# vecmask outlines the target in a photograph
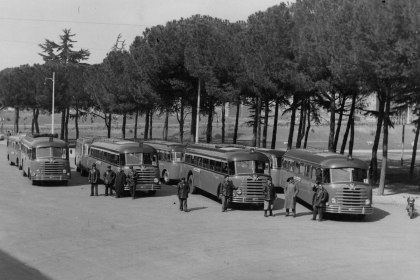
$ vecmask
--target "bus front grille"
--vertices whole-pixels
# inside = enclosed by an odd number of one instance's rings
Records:
[[[241,183],[239,187],[241,189],[242,193],[238,196],[234,190],[234,196],[232,200],[233,202],[242,203],[261,203],[264,201],[263,186],[266,182],[266,178],[265,177],[261,178],[249,178],[249,177],[244,179]]]
[[[358,187],[351,189],[349,187],[345,187],[342,191],[337,192],[335,196],[337,203],[343,206],[355,207],[356,206],[366,206],[365,201],[366,203],[366,199],[369,199],[370,195],[369,197],[368,189]]]
[[[155,169],[146,169],[142,170],[136,170],[136,179],[137,177],[136,183],[139,184],[153,184],[156,177],[156,173]]]
[[[40,164],[40,173],[44,175],[50,176],[55,175],[61,175],[63,174],[64,164],[59,162],[45,162]]]

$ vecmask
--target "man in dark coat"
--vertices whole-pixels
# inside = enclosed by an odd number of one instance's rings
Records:
[[[220,191],[222,198],[222,212],[226,212],[227,209],[230,203],[233,196],[233,190],[235,190],[238,188],[233,185],[232,181],[229,180],[229,176],[227,174],[224,178],[224,180],[221,185],[221,191]]]
[[[190,188],[188,183],[186,182],[185,177],[183,177],[178,185],[177,194],[178,194],[180,211],[183,211],[188,212],[187,203],[188,193],[190,192]]]
[[[313,190],[315,193],[313,197],[313,204],[312,202],[313,208],[313,216],[312,220],[316,220],[317,213],[319,216],[319,221],[323,221],[323,209],[325,206],[325,204],[328,200],[328,193],[320,182],[318,182],[313,186]]]
[[[132,197],[132,199],[135,199],[136,187],[136,174],[132,166],[131,165],[128,171],[127,177],[127,181]]]
[[[273,211],[273,203],[276,198],[276,195],[273,184],[272,183],[272,179],[270,176],[267,181],[263,186],[263,192],[265,197],[264,200],[264,217],[268,217],[267,212],[269,209],[269,215],[272,216],[273,216],[272,209]]]
[[[114,171],[111,168],[111,166],[108,166],[106,171],[104,173],[103,178],[105,186],[105,196],[108,196],[108,188],[111,196],[113,195],[113,188],[115,180],[116,175]]]
[[[95,196],[98,196],[98,181],[100,176],[99,172],[96,168],[96,164],[94,163],[93,162],[91,170],[89,172],[88,177],[88,181],[91,185],[91,195],[89,196],[94,196],[94,190],[95,192]]]
[[[122,168],[120,167],[118,167],[118,171],[115,178],[114,187],[116,194],[116,198],[120,198],[124,189],[125,185],[127,184],[126,179],[126,175]]]

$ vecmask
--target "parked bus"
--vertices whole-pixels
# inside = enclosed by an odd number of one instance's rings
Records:
[[[89,168],[87,162],[87,161],[89,154],[89,150],[90,146],[94,140],[96,138],[92,137],[83,137],[76,140],[75,155],[75,161],[76,171],[79,171],[82,176],[87,176],[88,174],[87,172]]]
[[[159,162],[159,167],[161,179],[166,183],[177,181],[181,180],[180,174],[183,163],[183,158],[185,150],[186,145],[174,142],[153,140],[155,141],[146,141],[145,143],[153,147],[157,150]]]
[[[71,179],[71,175],[69,159],[69,150],[68,143],[62,140],[55,138],[58,135],[46,134],[28,135],[21,139],[21,163],[24,176],[27,176],[31,180],[33,185],[43,181],[57,181],[66,184]]]
[[[14,165],[20,168],[21,170],[21,140],[22,136],[18,135],[12,135],[14,136],[9,136],[7,139],[7,160],[9,161],[10,165]]]
[[[280,177],[281,179],[280,173],[282,162],[283,157],[286,152],[286,150],[276,150],[265,148],[254,148],[259,152],[260,152],[264,154],[268,157],[269,161],[269,164],[270,174],[272,178],[272,182],[277,192],[280,190],[281,186]],[[248,148],[251,149],[253,148]]]
[[[301,150],[296,149],[287,151],[283,157],[281,172],[281,186],[284,187],[288,177],[296,177],[299,190],[298,198],[311,205],[314,193],[312,188],[318,180],[320,181],[330,196],[324,211],[330,213],[357,214],[362,216],[373,213],[372,200],[372,189],[369,184],[367,179],[368,165],[364,162],[360,160],[329,152]]]
[[[238,189],[234,191],[234,195],[232,201],[236,203],[263,203],[264,199],[263,190],[263,186],[266,182],[269,176],[269,159],[262,153],[237,147],[210,145],[190,145],[185,148],[184,163],[182,170],[182,176],[188,179],[192,194],[198,188],[206,192],[219,197],[221,193],[221,185],[225,175],[229,175],[233,183]]]
[[[90,145],[86,169],[88,173],[93,163],[96,163],[96,167],[100,172],[101,178],[109,165],[115,173],[117,169],[120,166],[126,173],[132,165],[137,178],[135,191],[146,191],[150,194],[155,194],[156,191],[161,189],[159,178],[159,163],[156,149],[149,145],[121,139],[113,138],[105,138],[101,139],[95,139]],[[128,186],[124,190],[132,191]]]

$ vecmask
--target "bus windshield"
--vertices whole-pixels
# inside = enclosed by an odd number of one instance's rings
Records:
[[[146,164],[150,164],[156,166],[157,166],[157,155],[152,153],[126,153],[125,156],[125,165],[133,165]]]
[[[173,152],[173,161],[177,162],[181,162],[182,160],[182,153],[180,152]]]
[[[40,148],[37,148],[36,151],[36,158],[47,158],[51,157],[60,158],[66,159],[66,149],[58,147],[44,147]]]
[[[265,162],[263,161],[254,161],[251,160],[247,161],[236,161],[235,164],[235,168],[236,174],[241,174],[260,173],[265,173],[267,166]]]
[[[330,169],[331,183],[340,182],[366,182],[367,178],[367,170],[363,169],[355,168],[342,168],[340,169]]]

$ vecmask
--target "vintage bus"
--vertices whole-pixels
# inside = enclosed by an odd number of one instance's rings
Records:
[[[338,154],[324,151],[313,151],[293,149],[286,152],[283,157],[281,172],[281,184],[284,188],[288,177],[296,177],[299,190],[298,198],[307,204],[311,205],[314,193],[312,188],[317,181],[321,182],[329,194],[329,199],[324,210],[328,213],[349,214],[356,214],[363,218],[365,214],[373,214],[372,199],[372,189],[369,184],[367,176],[368,169],[368,165],[363,161]]]
[[[119,166],[127,173],[131,165],[133,168],[137,178],[135,191],[144,191],[150,194],[155,194],[157,190],[161,189],[159,178],[159,163],[156,149],[149,145],[123,139],[113,138],[103,138],[101,139],[95,139],[90,145],[87,161],[87,171],[88,173],[93,163],[95,163],[97,168],[100,172],[102,178],[107,166],[111,166],[112,170],[116,173]],[[124,189],[130,191],[129,186]]]
[[[276,150],[265,148],[254,148],[259,152],[260,152],[264,154],[268,157],[269,161],[270,174],[272,178],[272,182],[277,192],[281,189],[280,174],[281,166],[283,157],[286,152],[286,150]],[[253,148],[248,148],[251,149]]]
[[[249,150],[237,147],[198,144],[188,145],[185,150],[184,161],[181,173],[188,181],[193,194],[197,188],[220,198],[221,188],[221,184],[225,175],[229,175],[230,179],[238,189],[234,191],[234,196],[232,201],[236,203],[250,203],[254,204],[263,203],[264,199],[263,190],[263,186],[266,182],[269,176],[269,159],[263,154],[254,150]]]
[[[9,161],[10,165],[14,165],[20,168],[21,170],[21,140],[23,136],[17,135],[12,135],[14,136],[9,136],[7,139],[7,160]]]
[[[21,164],[24,176],[28,176],[32,183],[34,185],[43,181],[50,181],[61,182],[65,184],[71,179],[71,175],[69,159],[69,150],[68,143],[62,140],[55,138],[58,135],[46,134],[36,134],[32,135],[28,135],[22,138],[21,143]]]
[[[183,158],[185,150],[186,144],[182,144],[174,142],[153,140],[154,141],[145,141],[145,143],[153,147],[157,150],[159,162],[159,166],[161,178],[165,183],[176,182],[181,179],[180,174],[183,163]]]
[[[89,168],[88,167],[87,161],[89,154],[89,150],[90,146],[94,140],[96,138],[92,137],[83,137],[76,140],[75,155],[75,161],[76,171],[81,172],[79,173],[83,176],[87,176],[88,174],[87,172]]]

